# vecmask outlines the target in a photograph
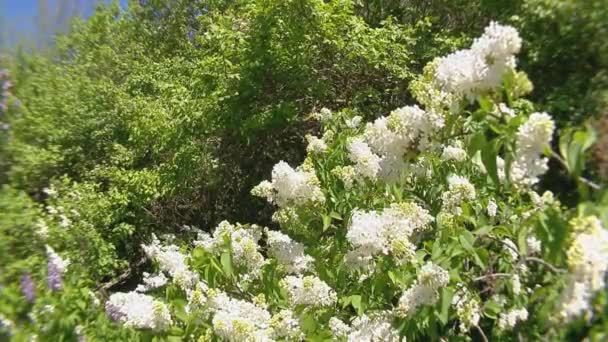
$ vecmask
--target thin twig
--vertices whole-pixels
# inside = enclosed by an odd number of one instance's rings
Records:
[[[576,178],[581,182],[587,185],[591,188],[595,190],[600,190],[601,186],[598,184],[594,182],[583,177],[580,176]],[[552,150],[551,151],[551,156],[557,160],[566,170],[570,170],[566,162],[559,154]]]
[[[477,277],[473,279],[474,282],[483,280],[487,278],[505,277],[509,277],[514,275],[511,273],[492,273],[494,274],[489,274],[482,276]]]
[[[477,330],[479,333],[481,337],[484,342],[488,342],[488,338],[487,337],[483,331],[478,325],[474,325],[474,326]]]
[[[542,259],[535,257],[526,257],[526,261],[530,261],[534,262],[539,263],[545,266],[555,273],[566,273],[567,271],[563,269],[559,268],[556,267]]]

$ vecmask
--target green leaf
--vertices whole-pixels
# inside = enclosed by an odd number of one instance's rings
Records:
[[[362,315],[364,311],[364,309],[362,303],[362,297],[359,295],[355,295],[351,296],[351,303],[353,307],[357,310],[358,315]]]
[[[225,275],[229,277],[232,276],[233,272],[232,258],[230,253],[226,252],[221,254],[221,259],[222,269]]]
[[[439,320],[445,325],[446,324],[448,320],[449,310],[450,309],[453,296],[454,292],[451,288],[447,287],[446,287],[442,289],[441,300],[441,307],[440,312],[438,315]]]
[[[484,165],[488,174],[494,183],[498,186],[500,184],[498,175],[496,159],[497,159],[496,146],[496,140],[486,144],[481,151],[481,157]]]

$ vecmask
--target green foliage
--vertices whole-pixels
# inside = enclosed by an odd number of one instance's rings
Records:
[[[483,278],[486,274],[517,272],[502,251],[501,239],[510,237],[525,255],[527,235],[537,235],[545,248],[539,258],[565,270],[568,249],[573,239],[570,218],[596,215],[606,226],[608,201],[604,189],[589,170],[589,150],[598,137],[588,119],[606,109],[608,82],[608,44],[600,38],[608,32],[608,9],[602,1],[414,1],[406,2],[323,0],[171,1],[132,1],[125,12],[116,4],[98,9],[90,19],[73,21],[70,33],[58,37],[54,49],[33,53],[20,51],[0,63],[9,69],[12,86],[7,108],[0,117],[11,128],[0,132],[0,313],[18,326],[16,341],[35,334],[45,340],[74,340],[83,334],[94,340],[172,340],[210,337],[210,322],[185,309],[190,295],[174,283],[150,293],[168,304],[176,324],[166,332],[138,331],[111,323],[93,298],[107,299],[108,291],[131,289],[147,268],[141,246],[155,233],[180,246],[189,266],[209,285],[242,299],[263,295],[272,313],[289,306],[288,295],[279,280],[286,272],[270,257],[255,281],[249,281],[229,242],[220,254],[181,243],[191,240],[197,226],[208,232],[221,221],[254,222],[287,232],[293,239],[304,242],[318,276],[338,292],[335,307],[310,312],[297,307],[302,329],[313,341],[332,337],[326,322],[332,314],[344,320],[396,305],[399,295],[414,282],[422,264],[429,260],[449,271],[451,283],[440,291],[437,305],[422,308],[414,320],[396,320],[398,330],[413,340],[464,339],[453,329],[459,321],[451,301],[458,291],[456,283],[468,283],[483,303],[480,328],[494,339],[509,340],[494,324],[504,308],[489,294],[514,292],[506,279]],[[351,162],[347,150],[350,139],[363,131],[345,123],[357,115],[369,122],[417,99],[423,108],[443,114],[446,126],[437,139],[441,144],[462,143],[469,162],[445,162],[440,154],[409,152],[404,159],[409,164],[422,163],[434,176],[393,184],[365,180],[351,188],[343,181]],[[491,19],[518,27],[524,41],[518,71],[506,73],[499,91],[480,94],[474,101],[457,101],[458,113],[446,108],[428,88],[434,82],[435,58],[469,45]],[[418,250],[410,264],[400,264],[391,256],[377,257],[377,272],[366,278],[350,271],[343,261],[350,248],[346,235],[356,209],[380,210],[394,203],[417,203],[436,218],[431,230],[417,237]],[[560,130],[552,148],[545,151],[555,160],[538,190],[562,188],[555,193],[562,201],[539,209],[532,195],[518,190],[510,172],[515,159],[517,131],[532,112],[544,110],[552,114]],[[538,315],[515,331],[532,340],[548,334],[558,339],[602,338],[606,330],[606,293],[597,295],[592,322],[581,319],[560,330],[549,319],[566,280],[548,271],[546,265],[533,263],[528,283],[547,285],[527,298],[517,298],[512,302]],[[269,174],[279,159],[314,171],[326,199],[324,204],[284,211],[249,195],[251,189]],[[441,196],[449,187],[445,180],[453,173],[469,176],[478,191],[478,199],[462,205],[463,215],[445,215]],[[73,262],[61,292],[47,289],[45,243]],[[307,133],[330,134],[328,153],[321,155],[303,151]],[[28,304],[18,284],[24,273],[33,275],[38,300]],[[325,107],[338,110],[331,121],[319,123],[309,115]],[[485,215],[489,200],[499,203],[500,220]],[[518,114],[508,120],[500,112],[498,103],[505,103]]]

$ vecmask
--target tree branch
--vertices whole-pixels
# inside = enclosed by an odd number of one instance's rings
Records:
[[[585,184],[591,188],[595,190],[600,190],[601,188],[600,184],[594,183],[594,182],[583,177],[579,176],[578,178],[577,176],[577,180]],[[559,154],[552,150],[551,151],[551,157],[552,157],[558,161],[566,170],[569,170],[568,166],[566,162]]]
[[[535,257],[525,257],[526,261],[530,261],[534,262],[539,263],[545,266],[555,273],[565,273],[568,271],[560,268],[558,268],[556,267],[542,259]]]

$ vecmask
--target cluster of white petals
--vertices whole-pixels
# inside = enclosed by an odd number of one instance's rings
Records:
[[[357,137],[350,140],[347,147],[349,159],[355,164],[354,168],[357,174],[364,178],[368,178],[373,180],[377,178],[378,173],[380,170],[380,166],[381,158],[373,152],[368,144],[360,137]]]
[[[467,157],[467,155],[466,151],[462,148],[461,144],[458,143],[454,145],[455,146],[449,145],[444,147],[443,149],[442,156],[441,156],[444,161],[455,161],[459,162],[464,161]]]
[[[399,301],[398,308],[398,313],[402,316],[408,316],[412,314],[420,307],[426,305],[432,305],[437,301],[439,296],[438,291],[440,288],[447,285],[449,281],[449,276],[448,272],[439,266],[430,262],[429,262],[423,266],[418,273],[416,281],[408,289],[404,291]]]
[[[584,314],[590,318],[591,314],[591,301],[594,294],[604,288],[606,276],[608,272],[608,231],[604,229],[599,219],[595,215],[572,220],[571,225],[574,234],[574,238],[567,252],[567,260],[571,274],[568,286],[562,294],[560,316],[567,321]]]
[[[529,315],[527,309],[523,308],[515,309],[510,310],[505,313],[500,314],[498,321],[498,325],[499,329],[504,330],[508,330],[513,328],[518,322],[527,320]]]
[[[252,189],[252,194],[259,197],[264,197],[270,202],[276,203],[279,207],[283,207],[293,205],[303,205],[309,203],[323,203],[325,199],[324,195],[320,188],[320,183],[313,170],[305,170],[301,167],[295,170],[283,161],[281,161],[273,167],[272,174],[272,182],[264,181]]]
[[[246,226],[239,224],[234,225],[226,221],[221,221],[211,236],[203,232],[199,232],[197,240],[193,242],[195,246],[200,247],[215,255],[220,255],[225,252],[231,252],[234,264],[245,269],[250,276],[257,276],[261,268],[265,262],[265,258],[260,252],[259,242],[263,235],[263,231],[262,227],[255,225]]]
[[[167,284],[168,280],[164,273],[161,272],[157,274],[152,275],[147,272],[143,272],[143,281],[142,279],[143,284],[139,284],[136,289],[137,292],[146,292],[163,286]]]
[[[293,306],[302,305],[317,307],[329,306],[334,305],[337,299],[336,292],[323,281],[315,276],[305,276],[299,275],[297,276],[286,276],[280,283],[281,287],[284,288],[288,295],[289,301]]]
[[[515,159],[512,163],[510,173],[511,179],[516,185],[529,186],[536,184],[539,176],[545,173],[548,169],[548,159],[540,156],[551,141],[553,133],[555,129],[555,124],[550,115],[546,113],[532,113],[527,121],[520,126],[517,133]]]
[[[162,245],[156,236],[153,233],[153,240],[151,244],[147,245],[142,245],[143,250],[148,257],[158,263],[161,272],[165,272],[169,274],[178,285],[184,288],[189,288],[195,284],[198,280],[198,275],[190,270],[186,263],[187,256],[180,252],[178,246],[170,244],[171,245]]]
[[[498,207],[495,201],[493,200],[494,199],[490,200],[486,208],[486,209],[488,216],[493,217],[495,217],[496,216]]]
[[[401,340],[397,329],[393,327],[392,323],[393,319],[393,314],[390,312],[379,312],[368,315],[365,314],[354,319],[348,332],[347,341],[352,342],[358,342],[362,341],[371,342],[397,342]]]
[[[303,334],[300,328],[300,324],[298,319],[294,315],[294,311],[287,309],[283,309],[276,314],[271,317],[270,323],[273,333],[272,337],[275,339],[296,340],[302,340],[302,336]]]
[[[368,166],[368,171],[373,171],[373,177],[367,176],[373,179],[376,175],[386,182],[393,182],[398,181],[406,166],[404,156],[407,152],[416,150],[421,152],[434,148],[436,144],[435,139],[437,133],[444,125],[444,117],[431,111],[427,112],[416,106],[406,106],[393,111],[386,117],[381,117],[366,125],[363,138],[355,138],[356,145],[348,148],[352,159],[358,166],[362,164]],[[368,163],[365,164],[357,160],[364,160]],[[353,157],[357,155],[362,156],[358,159]]]
[[[132,292],[124,293],[120,292],[112,294],[106,304],[106,312],[110,318],[116,321],[122,322],[125,326],[142,329],[149,329],[159,331],[163,331],[169,328],[172,323],[171,316],[168,307],[163,303],[154,299],[153,297],[136,292]]]
[[[308,153],[315,153],[320,154],[326,152],[326,151],[328,147],[324,140],[321,138],[311,135],[306,135],[306,137],[308,144],[306,149]]]
[[[273,258],[289,273],[299,274],[311,269],[314,259],[310,256],[305,254],[304,249],[304,245],[291,239],[288,235],[279,232],[266,229],[266,234],[267,238],[266,242],[269,256]]]
[[[322,122],[326,122],[330,120],[332,117],[332,112],[330,109],[323,107],[320,111],[311,113],[312,118]]]
[[[472,327],[478,325],[481,315],[481,308],[479,300],[473,296],[469,290],[461,284],[457,284],[457,290],[452,299],[452,305],[454,305],[456,309],[456,313],[460,322],[459,327],[461,332],[465,333]]]
[[[469,201],[476,199],[476,191],[474,186],[464,177],[456,175],[452,175],[448,177],[448,190],[442,194],[443,208],[445,211],[455,215],[461,215],[463,211],[462,212],[461,203]]]
[[[212,323],[214,333],[219,337],[228,341],[271,341],[273,332],[270,326],[271,322],[271,315],[266,309],[255,304],[247,301],[232,298],[225,293],[211,288],[208,292],[208,305],[213,314]]]
[[[476,97],[479,93],[497,88],[501,83],[503,75],[506,71],[515,67],[515,56],[521,48],[521,39],[516,29],[510,26],[506,26],[491,22],[485,29],[484,34],[479,38],[475,40],[470,49],[460,50],[440,59],[435,70],[435,79],[440,88],[445,91],[472,99]]]
[[[407,262],[413,257],[416,248],[411,239],[414,233],[428,228],[433,219],[427,210],[414,203],[394,203],[382,211],[364,211],[356,210],[353,214],[346,237],[349,242],[355,249],[346,256],[346,261],[351,267],[356,268],[369,264],[374,256],[379,254],[392,255],[400,262]]]

